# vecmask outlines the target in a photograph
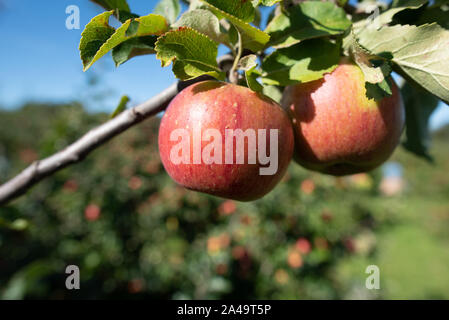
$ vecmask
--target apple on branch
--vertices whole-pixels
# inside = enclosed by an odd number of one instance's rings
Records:
[[[187,188],[234,200],[247,201],[258,199],[273,189],[283,176],[292,157],[294,145],[293,131],[287,114],[277,103],[265,96],[242,86],[216,81],[204,81],[187,87],[173,99],[163,117],[159,129],[159,150],[162,162],[169,175],[179,184]]]
[[[305,83],[289,86],[285,89],[281,103],[290,116],[293,126],[295,138],[294,160],[307,169],[338,176],[365,172],[377,167],[388,159],[398,144],[404,127],[405,120],[403,103],[397,86],[391,78],[392,88],[392,95],[377,101],[366,96],[365,80],[364,75],[359,67],[346,59],[342,59],[338,67],[331,73],[325,75],[323,79]]]

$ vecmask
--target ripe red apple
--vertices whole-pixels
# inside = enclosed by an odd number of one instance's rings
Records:
[[[284,174],[292,157],[294,145],[293,131],[287,114],[276,102],[263,95],[241,86],[215,81],[203,81],[187,87],[171,101],[161,121],[159,132],[159,150],[162,162],[169,175],[179,184],[187,188],[226,198],[244,201],[254,200],[263,196],[274,188]],[[226,135],[231,129],[235,133],[240,129],[242,133],[248,132],[248,138],[241,135],[238,139],[232,136],[226,143]],[[243,157],[238,161],[237,150],[244,150]],[[258,143],[250,143],[251,131]],[[268,173],[260,173],[270,167],[277,170]],[[261,154],[271,158],[269,162],[260,158]],[[250,153],[257,154],[251,163],[249,157]],[[215,132],[214,136],[207,136],[207,132]],[[261,148],[259,143],[265,144],[267,149]],[[277,137],[271,136],[272,132],[277,132]],[[185,140],[181,137],[187,133],[188,137]],[[265,132],[265,136],[259,136],[259,132]],[[186,153],[184,147],[190,147]]]
[[[325,75],[323,79],[287,87],[284,92],[281,103],[283,107],[288,113],[292,121],[295,138],[294,160],[306,168],[328,174],[339,176],[368,171],[378,166],[388,159],[398,144],[404,125],[404,109],[399,90],[393,80],[392,96],[386,97],[378,101],[367,98],[366,93],[364,76],[360,68],[348,60],[342,59],[338,67],[331,73]]]

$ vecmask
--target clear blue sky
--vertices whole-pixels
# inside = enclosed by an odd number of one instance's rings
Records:
[[[116,69],[109,55],[105,56],[88,71],[83,74],[81,61],[79,57],[78,46],[82,30],[92,17],[100,13],[101,9],[87,0],[55,0],[47,1],[25,0],[0,0],[3,4],[3,8],[0,12],[0,34],[2,41],[2,50],[0,50],[0,107],[10,109],[18,106],[27,101],[51,101],[62,102],[82,99],[86,95],[87,79],[93,75],[99,75],[101,90],[108,92],[108,98],[97,101],[90,99],[87,106],[89,110],[112,112],[121,95],[126,94],[130,96],[133,104],[143,101],[156,94],[171,84],[175,79],[171,72],[171,67],[161,68],[158,60],[153,56],[146,56],[134,58]],[[81,20],[81,30],[67,30],[65,26],[67,15],[65,11],[68,5],[76,5],[80,8]],[[157,0],[127,0],[133,11],[138,14],[143,15],[150,13],[156,4]],[[433,128],[449,121],[449,107],[441,105],[431,120]]]
[[[26,101],[32,100],[59,101],[69,101],[80,97],[80,93],[85,90],[88,77],[97,74],[101,77],[101,85],[113,91],[111,97],[95,105],[88,105],[89,109],[95,111],[99,110],[106,111],[112,110],[122,94],[128,94],[135,103],[145,100],[161,91],[175,80],[171,72],[171,67],[161,68],[160,63],[153,55],[134,58],[116,69],[109,54],[105,56],[87,72],[83,73],[78,48],[82,30],[92,17],[102,12],[102,9],[86,0],[56,0],[46,1],[24,0],[3,0],[5,9],[0,12],[0,33],[2,41],[2,50],[0,50],[0,105],[7,108],[15,107]],[[67,16],[65,12],[67,5],[76,4],[80,9],[81,23],[81,30],[67,30],[65,26]],[[130,0],[129,4],[134,12],[143,15],[150,13],[157,2],[153,0]]]

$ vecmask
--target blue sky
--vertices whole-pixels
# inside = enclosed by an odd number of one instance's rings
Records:
[[[82,30],[92,17],[102,12],[101,8],[86,0],[54,0],[50,1],[16,0],[4,0],[5,9],[0,14],[0,32],[2,40],[2,50],[0,50],[0,105],[7,108],[13,108],[28,100],[61,101],[68,101],[78,98],[86,88],[88,76],[99,75],[101,80],[101,86],[107,88],[112,93],[110,98],[88,106],[93,111],[108,111],[112,110],[122,94],[128,94],[135,103],[148,99],[170,85],[175,80],[170,68],[160,68],[160,62],[153,56],[147,56],[134,58],[116,69],[109,55],[105,56],[87,72],[83,73],[78,48]],[[80,8],[81,30],[67,30],[64,24],[68,15],[65,13],[66,7],[73,4]],[[134,1],[129,1],[134,12],[142,15],[150,13],[157,1]]]
[[[2,0],[4,9],[0,12],[0,34],[2,41],[2,50],[0,50],[0,107],[10,109],[18,106],[27,101],[45,101],[66,102],[86,97],[87,79],[97,74],[101,80],[98,86],[99,90],[107,93],[107,98],[98,100],[90,99],[87,106],[89,110],[112,112],[121,95],[128,94],[132,100],[132,104],[136,104],[156,94],[171,84],[175,80],[170,68],[161,68],[158,60],[153,56],[146,56],[134,58],[116,69],[109,55],[105,56],[88,71],[83,74],[81,61],[79,57],[78,46],[82,30],[92,17],[100,13],[101,9],[87,0],[54,0],[50,1],[16,0]],[[76,5],[80,8],[81,30],[69,30],[64,26],[67,16],[65,8],[70,5]],[[127,0],[133,11],[139,15],[149,14],[158,2],[154,0]],[[449,122],[449,107],[441,105],[430,120],[433,128]]]

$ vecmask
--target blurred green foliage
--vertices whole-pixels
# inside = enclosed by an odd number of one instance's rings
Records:
[[[283,181],[269,195],[255,202],[239,203],[189,191],[177,186],[164,172],[157,150],[157,131],[159,120],[155,117],[128,131],[94,152],[81,163],[60,172],[42,182],[26,195],[7,206],[0,208],[0,299],[41,298],[61,299],[96,298],[199,298],[334,299],[357,298],[449,298],[449,174],[448,128],[436,134],[432,151],[436,161],[434,165],[424,162],[399,148],[393,158],[405,167],[402,191],[390,197],[381,193],[383,183],[381,171],[338,179],[307,171],[292,163]],[[107,114],[87,114],[79,104],[53,106],[30,104],[14,112],[0,111],[0,184],[36,159],[47,156],[69,144],[91,128],[107,120]],[[65,288],[65,267],[71,263],[80,267],[82,289],[70,291]],[[365,289],[366,266],[377,264],[381,272],[381,290]]]

